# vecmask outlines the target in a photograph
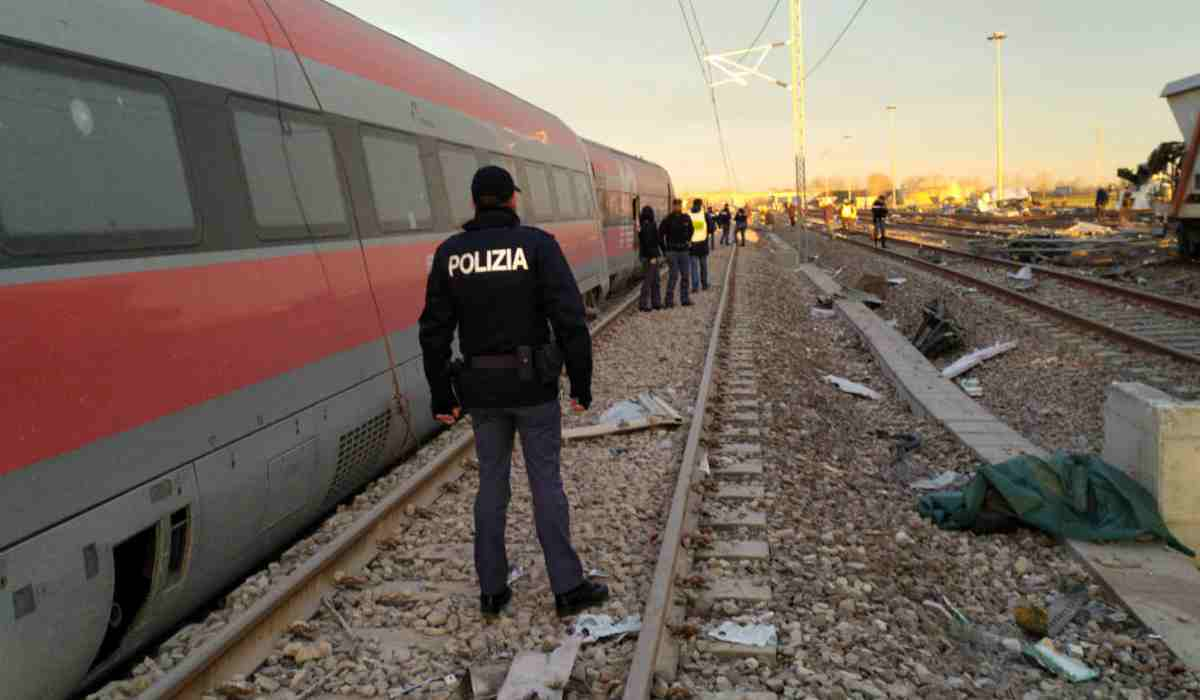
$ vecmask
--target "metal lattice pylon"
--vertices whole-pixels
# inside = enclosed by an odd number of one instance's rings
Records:
[[[789,87],[788,83],[779,80],[759,71],[771,49],[786,46],[790,42],[776,42],[756,47],[707,56],[705,61],[721,71],[726,77],[721,80],[712,82],[710,86],[715,88],[727,84],[734,83],[744,86],[748,84],[746,78],[759,78],[783,87]],[[753,63],[747,64],[736,60],[744,56],[754,56]]]

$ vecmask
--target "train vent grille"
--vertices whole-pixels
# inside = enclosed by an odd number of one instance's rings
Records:
[[[326,498],[326,506],[339,501],[365,482],[369,478],[371,468],[375,465],[386,445],[391,423],[391,410],[386,410],[361,425],[342,434],[339,438],[336,471]]]

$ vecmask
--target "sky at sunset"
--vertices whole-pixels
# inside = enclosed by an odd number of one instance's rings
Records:
[[[1193,0],[1116,1],[1020,0],[951,3],[944,0],[870,0],[857,22],[808,84],[809,181],[829,173],[862,177],[871,171],[887,172],[889,133],[885,104],[897,104],[898,177],[934,174],[991,178],[994,171],[994,48],[985,38],[992,31],[1006,31],[1002,62],[1005,88],[1007,172],[1010,178],[1049,170],[1058,178],[1094,178],[1098,130],[1103,129],[1103,174],[1143,161],[1157,143],[1181,138],[1164,100],[1157,97],[1166,82],[1200,72],[1196,30],[1200,23],[1200,4]],[[388,0],[333,0],[334,4],[561,117],[581,135],[663,164],[681,189],[721,188],[726,181],[707,92],[677,2],[540,0],[411,2]],[[791,126],[788,93],[782,88],[761,82],[718,88],[717,97],[733,167],[742,190],[787,186],[791,181]],[[711,52],[745,49],[767,16],[775,0],[694,0],[704,38]],[[810,64],[828,48],[860,0],[805,2],[806,52]],[[783,0],[762,41],[786,39],[788,0]],[[765,72],[784,80],[790,75],[786,49],[776,49],[764,65]]]

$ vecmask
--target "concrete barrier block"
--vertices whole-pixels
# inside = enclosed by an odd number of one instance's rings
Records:
[[[1106,392],[1105,414],[1105,446],[1103,457],[1106,462],[1125,470],[1154,496],[1163,518],[1174,534],[1191,547],[1200,549],[1200,402],[1179,402],[1160,390],[1136,383],[1113,383]]]

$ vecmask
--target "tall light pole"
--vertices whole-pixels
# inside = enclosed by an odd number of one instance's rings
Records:
[[[791,91],[794,151],[795,184],[799,198],[801,231],[805,231],[807,218],[806,157],[806,112],[805,108],[806,82],[804,62],[802,0],[790,0]],[[808,260],[806,243],[805,262]]]
[[[890,151],[891,161],[890,165],[891,175],[891,180],[893,184],[893,188],[892,207],[898,207],[896,171],[896,139],[895,120],[897,107],[889,104],[886,108],[890,116],[891,138],[891,146]]]
[[[996,132],[996,200],[997,204],[1003,196],[1004,186],[1003,160],[1004,154],[1002,92],[1000,50],[1001,44],[1008,36],[1003,32],[995,32],[988,36],[988,40],[994,43],[996,55],[995,62],[995,82]]]

